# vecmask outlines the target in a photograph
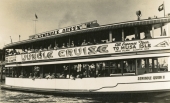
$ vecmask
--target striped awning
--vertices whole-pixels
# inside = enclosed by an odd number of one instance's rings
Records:
[[[33,42],[40,41],[48,39],[57,38],[63,36],[71,35],[76,34],[85,33],[98,31],[107,30],[122,28],[137,26],[148,25],[163,23],[167,23],[170,22],[170,18],[166,17],[161,18],[148,19],[140,20],[131,21],[116,23],[104,25],[101,25],[97,27],[82,29],[77,31],[73,31],[59,34],[47,37],[40,38],[34,39],[30,39],[17,42],[12,43],[5,45],[4,49],[19,45],[24,44],[30,43]]]

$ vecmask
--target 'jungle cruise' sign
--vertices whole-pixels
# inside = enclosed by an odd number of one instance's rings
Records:
[[[42,60],[56,59],[74,57],[81,57],[85,56],[102,55],[109,54],[113,55],[119,53],[124,53],[140,51],[158,50],[165,49],[170,49],[170,45],[169,41],[170,39],[168,38],[161,38],[163,39],[158,39],[142,40],[130,41],[111,43],[105,44],[101,44],[84,46],[69,48],[60,49],[56,50],[44,51],[34,53],[30,53],[13,56],[10,56],[6,57],[6,63],[17,62],[29,61]]]

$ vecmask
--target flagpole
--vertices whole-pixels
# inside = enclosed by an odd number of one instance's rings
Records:
[[[35,24],[35,35],[36,33],[36,23],[37,20],[36,19],[32,21],[36,22],[33,24]]]
[[[163,0],[163,4],[164,14],[164,18],[165,16],[165,5]]]

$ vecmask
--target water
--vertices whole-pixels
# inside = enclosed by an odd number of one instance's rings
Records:
[[[2,90],[0,88],[0,103],[90,103],[88,102],[93,103],[170,103],[170,92],[168,93],[164,93],[160,95],[147,94],[142,96],[138,94],[132,95],[128,95],[128,96],[123,94],[115,95],[79,95],[66,95],[52,94],[48,94],[32,93],[16,91]]]

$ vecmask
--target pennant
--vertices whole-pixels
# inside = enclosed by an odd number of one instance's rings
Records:
[[[157,47],[168,47],[169,45],[170,44],[166,41],[162,41],[164,42],[161,42],[154,46]]]
[[[35,13],[35,18],[38,19],[38,17]]]
[[[158,9],[159,12],[163,10],[164,9],[164,5],[163,4],[159,6]]]

